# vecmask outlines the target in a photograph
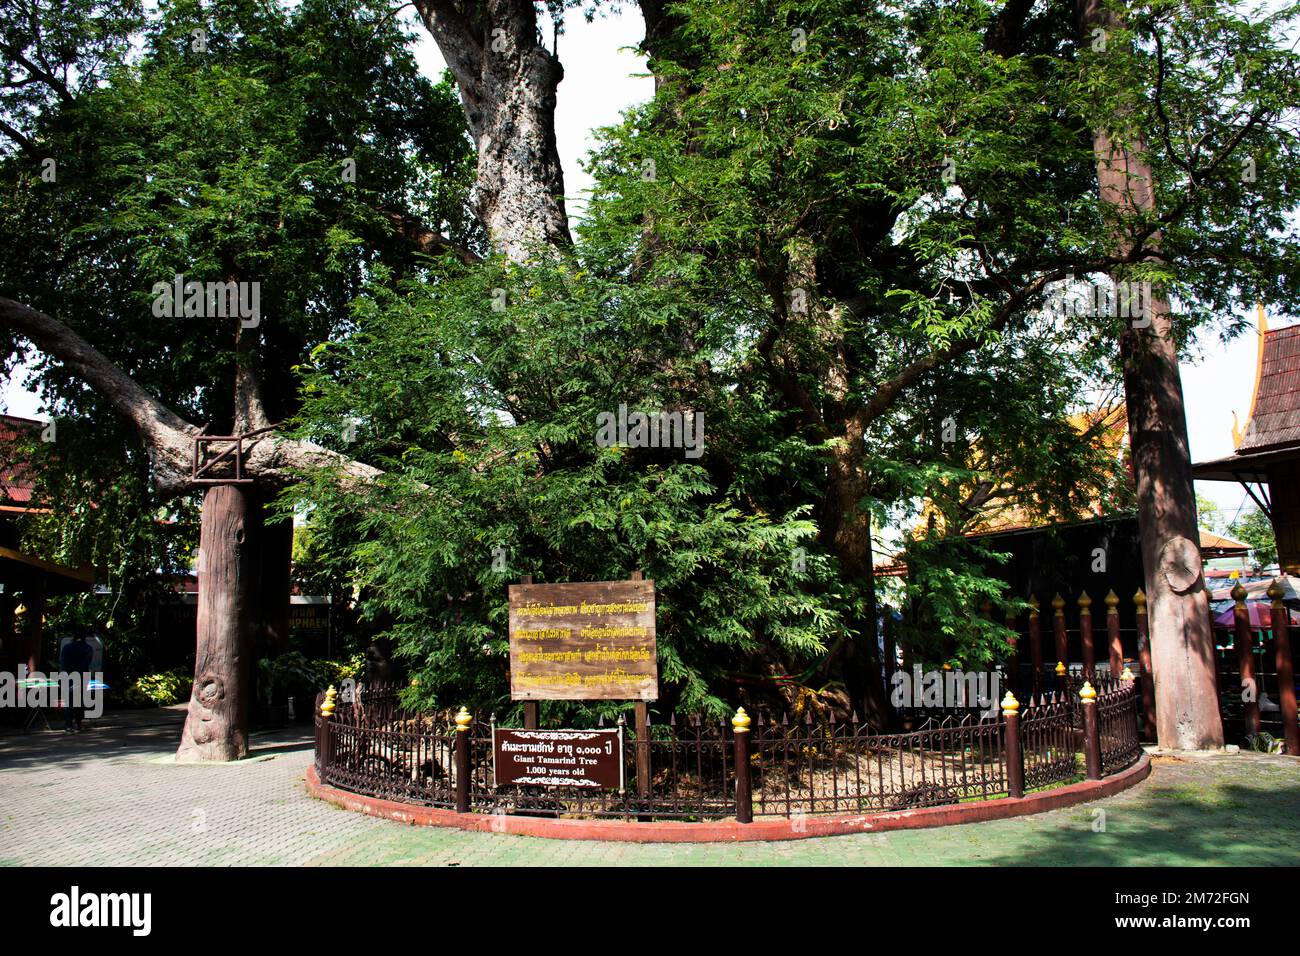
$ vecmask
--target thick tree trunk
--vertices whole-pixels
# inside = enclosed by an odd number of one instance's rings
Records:
[[[1217,695],[1213,630],[1206,612],[1203,576],[1190,590],[1175,592],[1165,574],[1167,560],[1177,558],[1177,542],[1181,539],[1200,572],[1199,543],[1183,398],[1176,351],[1170,338],[1167,302],[1155,301],[1150,330],[1127,330],[1121,343],[1132,458],[1137,490],[1140,543],[1145,573],[1156,706],[1158,744],[1163,748],[1197,750],[1222,748],[1223,734]]]
[[[202,511],[197,642],[194,683],[182,740],[176,755],[178,761],[231,761],[247,756],[248,749],[248,699],[251,686],[253,609],[255,598],[257,556],[247,540],[252,508],[256,507],[255,494],[244,486],[224,485],[210,488],[205,494]]]
[[[562,170],[556,144],[554,122],[557,88],[564,74],[559,59],[541,44],[534,0],[488,0],[477,4],[454,0],[417,0],[415,5],[443,55],[457,83],[469,130],[477,148],[477,170],[472,202],[495,250],[520,263],[534,246],[567,245],[571,241],[565,209]]]
[[[1199,543],[1183,396],[1176,349],[1170,334],[1169,305],[1163,296],[1153,295],[1149,301],[1149,316],[1130,322],[1121,340],[1132,461],[1137,487],[1139,533],[1145,573],[1156,699],[1157,741],[1163,748],[1197,750],[1221,748],[1223,737],[1216,686],[1213,632],[1205,609],[1204,578],[1200,576]],[[1115,213],[1118,253],[1131,256],[1137,246],[1123,224],[1136,213],[1154,211],[1153,174],[1140,133],[1129,129],[1126,116],[1116,115],[1110,129],[1096,130],[1093,139],[1101,200]],[[1113,31],[1122,24],[1099,0],[1082,0],[1078,11],[1085,36],[1095,27]],[[1189,582],[1181,564],[1193,563],[1194,582]],[[1159,237],[1146,242],[1153,252]]]
[[[847,443],[835,451],[830,468],[821,524],[824,544],[835,554],[844,579],[862,584],[866,608],[860,618],[849,623],[860,635],[848,645],[842,660],[844,681],[853,704],[863,719],[883,730],[892,720],[882,676],[876,628],[877,605],[871,537],[871,514],[862,507],[868,488],[867,482]]]

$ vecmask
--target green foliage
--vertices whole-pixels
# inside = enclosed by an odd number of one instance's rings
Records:
[[[251,363],[259,375],[268,415],[281,420],[298,407],[292,366],[350,322],[347,306],[373,263],[390,262],[401,274],[428,273],[393,230],[388,214],[398,211],[447,228],[453,238],[473,244],[481,238],[464,205],[474,159],[454,90],[419,76],[408,31],[379,0],[308,0],[293,4],[180,0],[143,13],[138,3],[16,4],[0,13],[0,59],[16,84],[31,78],[14,51],[22,48],[72,85],[60,93],[38,80],[0,89],[0,112],[23,136],[0,136],[0,292],[48,312],[68,324],[166,405],[221,434],[231,429],[236,368]],[[4,332],[5,372],[23,363],[59,429],[56,443],[23,449],[40,475],[40,499],[54,506],[24,524],[24,547],[46,558],[94,565],[114,595],[107,624],[120,645],[116,658],[147,669],[136,635],[154,593],[166,590],[169,574],[189,568],[197,537],[197,500],[158,501],[141,441],[101,396],[88,389],[69,366],[40,355]],[[262,323],[240,334],[234,321],[156,318],[151,312],[154,284],[177,274],[199,281],[238,279],[260,283]],[[103,600],[85,595],[67,613],[94,620]],[[54,182],[40,178],[46,156],[57,162]],[[56,602],[52,624],[60,626],[66,612]],[[345,162],[355,163],[355,182],[345,176]],[[206,31],[203,51],[195,48],[198,29]]]
[[[1262,510],[1254,508],[1240,515],[1237,519],[1230,523],[1225,532],[1229,536],[1249,544],[1253,551],[1254,560],[1261,568],[1278,563],[1277,545],[1271,520]]]
[[[168,706],[183,702],[189,698],[193,680],[193,673],[185,668],[177,668],[170,671],[144,675],[132,682],[123,695],[124,702],[133,706]]]
[[[361,681],[364,675],[365,665],[364,653],[357,652],[343,660],[318,659],[310,662],[314,677],[314,686],[322,690],[331,686],[340,687],[345,680]]]
[[[272,657],[262,658],[257,661],[258,688],[262,697],[268,704],[274,700],[290,694],[324,690],[330,686],[338,687],[347,679],[359,682],[364,672],[365,660],[363,654],[357,653],[344,660],[309,660],[301,651],[291,650]]]
[[[978,608],[1016,606],[997,577],[971,570],[996,558],[959,536],[985,508],[1012,505],[1036,519],[1127,504],[1125,462],[1070,416],[1117,400],[1121,317],[1045,310],[1049,297],[1102,277],[1160,282],[1180,303],[1176,335],[1255,296],[1300,306],[1293,209],[1296,138],[1288,123],[1298,61],[1268,31],[1219,5],[1157,3],[1135,11],[1104,57],[1078,36],[1072,5],[1033,6],[1010,56],[987,42],[1001,4],[971,0],[874,5],[838,0],[688,0],[675,5],[674,36],[656,51],[657,96],[606,133],[590,164],[597,185],[575,250],[508,267],[492,262],[428,283],[397,286],[380,269],[353,308],[354,328],[316,351],[307,367],[303,433],[328,444],[335,422],[356,418],[361,454],[388,472],[374,487],[340,487],[316,475],[305,493],[370,614],[389,627],[420,678],[414,696],[429,705],[505,708],[505,584],[528,572],[538,581],[609,580],[641,567],[660,590],[660,668],[669,708],[720,707],[737,673],[803,673],[816,684],[830,648],[870,643],[869,596],[859,575],[872,523],[912,527],[923,513],[940,520],[903,537],[907,604],[921,607],[906,636],[921,654],[968,665],[1004,655],[1008,633]],[[1166,255],[1138,265],[1114,259],[1116,223],[1098,197],[1092,133],[1121,115],[1147,135],[1164,220],[1123,224],[1136,231],[1159,225]],[[595,415],[620,407],[703,410],[708,438],[704,458],[595,446]],[[1250,193],[1238,177],[1242,150],[1270,158],[1271,182]]]
[[[432,291],[418,284],[360,303],[362,332],[320,350],[307,374],[307,435],[328,443],[332,434],[309,423],[359,420],[354,448],[388,472],[375,484],[338,486],[326,475],[313,476],[308,495],[315,505],[311,522],[352,543],[345,556],[369,613],[391,617],[399,649],[414,667],[421,699],[431,707],[471,702],[506,710],[505,586],[527,572],[540,581],[624,579],[636,567],[657,582],[660,664],[666,691],[681,707],[723,709],[714,689],[748,657],[773,652],[803,660],[823,653],[841,625],[834,603],[844,600],[825,557],[812,553],[796,575],[792,556],[816,534],[802,507],[775,514],[754,508],[743,486],[774,479],[804,450],[797,445],[752,450],[730,481],[684,456],[682,449],[598,448],[596,416],[621,404],[651,410],[684,406],[704,412],[708,445],[739,442],[763,410],[736,396],[701,390],[687,397],[664,382],[662,328],[679,304],[672,292],[610,279],[578,258],[542,260],[527,268],[489,263],[442,282]],[[506,291],[502,312],[492,311],[495,288]]]

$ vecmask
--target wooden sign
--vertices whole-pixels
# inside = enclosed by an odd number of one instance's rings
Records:
[[[613,699],[651,701],[658,697],[654,581],[631,580],[627,581],[562,584],[522,584],[509,586],[509,634],[511,697],[516,700],[567,699]]]
[[[494,778],[496,786],[521,785],[562,786],[622,790],[624,786],[623,734],[621,728],[589,730],[524,730],[493,728]]]

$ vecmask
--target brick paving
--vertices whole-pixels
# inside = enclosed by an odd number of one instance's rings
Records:
[[[176,765],[168,762],[179,736],[183,707],[168,710],[111,715],[81,736],[52,733],[0,736],[0,865],[991,865],[1300,865],[1300,760],[1252,754],[1220,755],[1190,759],[1157,758],[1153,775],[1138,787],[1108,800],[1031,817],[938,829],[857,835],[767,844],[639,845],[541,839],[407,826],[337,809],[307,796],[301,783],[312,753],[305,728],[255,736],[253,758],[235,765]]]

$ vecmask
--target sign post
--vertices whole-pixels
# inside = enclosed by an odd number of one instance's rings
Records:
[[[524,701],[524,731],[540,733],[538,722],[538,700],[633,700],[636,735],[635,753],[638,794],[649,794],[650,763],[648,702],[658,698],[658,686],[654,582],[645,580],[639,569],[626,581],[534,585],[530,574],[508,588],[511,699]],[[587,733],[576,731],[548,731],[544,733]],[[622,735],[619,731],[619,753],[622,749]]]

